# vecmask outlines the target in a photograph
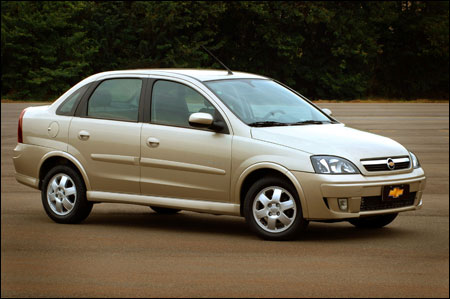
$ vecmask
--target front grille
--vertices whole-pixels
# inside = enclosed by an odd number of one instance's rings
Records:
[[[391,158],[381,158],[370,160],[361,160],[361,162],[367,171],[373,172],[378,171],[388,171],[406,169],[410,168],[410,161],[409,157],[404,157],[392,158],[393,161],[395,165],[393,169],[390,169],[388,165],[388,160],[391,159]]]
[[[409,194],[407,198],[400,200],[389,200],[383,201],[381,196],[362,197],[361,202],[360,211],[368,211],[388,209],[404,207],[413,205],[416,195],[416,191]]]

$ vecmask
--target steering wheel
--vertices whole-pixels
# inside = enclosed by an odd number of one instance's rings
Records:
[[[286,113],[282,110],[274,110],[269,112],[262,118],[264,119],[268,118],[269,116],[273,116],[277,113],[284,114]]]

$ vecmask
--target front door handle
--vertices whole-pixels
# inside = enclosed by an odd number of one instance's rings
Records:
[[[160,141],[159,140],[159,139],[153,137],[149,137],[147,140],[147,146],[154,148],[159,146]]]
[[[90,135],[89,132],[85,131],[86,130],[81,130],[78,134],[79,139],[84,141],[89,139]]]

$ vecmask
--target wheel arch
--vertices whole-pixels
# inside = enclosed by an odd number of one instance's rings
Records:
[[[65,152],[59,151],[53,151],[49,152],[43,156],[39,164],[38,171],[39,185],[37,186],[41,189],[42,182],[45,175],[50,169],[56,165],[64,164],[72,166],[81,176],[85,184],[87,191],[91,190],[90,183],[86,172],[84,168],[80,162],[76,158],[69,154]]]
[[[242,172],[237,182],[237,187],[235,190],[235,198],[239,198],[240,207],[240,211],[241,217],[243,214],[243,203],[246,194],[250,187],[260,178],[264,176],[273,175],[281,177],[288,180],[292,184],[296,190],[302,207],[303,218],[308,218],[309,213],[305,196],[302,188],[299,181],[296,178],[289,170],[281,165],[274,163],[258,163],[250,166]]]

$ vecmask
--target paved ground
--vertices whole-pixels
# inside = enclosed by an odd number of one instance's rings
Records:
[[[381,134],[396,139],[418,155],[429,179],[424,197],[423,210],[401,214],[389,227],[375,231],[357,230],[347,223],[329,224],[312,223],[303,239],[295,242],[269,242],[260,240],[250,233],[242,219],[237,217],[207,215],[185,212],[172,216],[157,215],[145,207],[114,204],[103,204],[95,206],[89,218],[82,225],[57,225],[47,217],[41,206],[39,192],[14,182],[11,152],[16,143],[17,119],[20,112],[28,104],[7,104],[1,103],[1,297],[8,297],[233,297],[449,297],[449,104],[320,104],[332,109],[337,118],[350,126]]]

